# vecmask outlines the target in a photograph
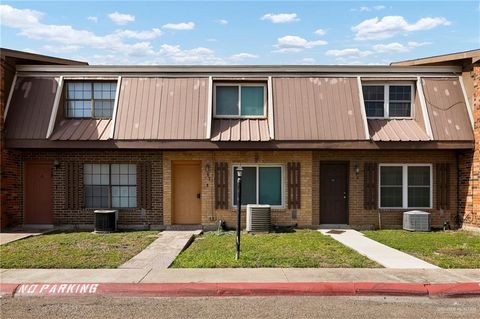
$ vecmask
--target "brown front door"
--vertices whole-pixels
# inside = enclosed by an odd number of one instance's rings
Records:
[[[37,162],[33,161],[25,163],[25,209],[24,224],[52,224],[53,222],[52,199],[52,163],[48,162]]]
[[[173,224],[201,224],[201,161],[177,161],[172,163],[173,175],[172,181],[173,187]]]
[[[330,162],[328,163],[321,163],[320,176],[320,224],[348,224],[348,172],[349,164],[346,162]]]

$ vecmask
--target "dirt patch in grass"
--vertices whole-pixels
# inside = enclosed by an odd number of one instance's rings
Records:
[[[313,230],[301,230],[287,233],[248,234],[242,232],[241,243],[241,260],[235,260],[235,236],[234,232],[221,233],[209,232],[199,237],[184,251],[179,255],[172,265],[173,268],[231,268],[244,267],[248,268],[269,267],[328,268],[349,267],[363,268],[380,266],[374,262],[337,242],[331,238]]]
[[[32,237],[0,246],[0,268],[116,268],[137,254],[155,240],[157,231],[134,231],[104,234],[96,234],[89,232],[69,232],[53,233]]]
[[[480,268],[480,234],[472,232],[462,231],[447,231],[425,232],[412,232],[401,230],[383,230],[379,231],[365,231],[364,234],[368,237],[389,246],[413,255],[428,262],[443,268]]]

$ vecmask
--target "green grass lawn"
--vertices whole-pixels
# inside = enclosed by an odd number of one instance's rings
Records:
[[[134,231],[104,234],[96,234],[88,232],[64,232],[47,234],[28,238],[0,246],[0,268],[116,268],[137,254],[157,238],[158,231]]]
[[[349,267],[364,268],[381,266],[337,242],[328,236],[322,235],[319,231],[307,230],[299,230],[291,233],[280,233],[252,234],[242,233],[241,242],[241,260],[235,260],[235,232],[229,232],[219,235],[215,232],[209,232],[197,238],[192,245],[179,255],[171,266],[174,268],[227,268],[246,267],[250,268],[261,267],[304,267],[327,268]]]
[[[419,258],[443,268],[480,268],[480,234],[464,231],[412,232],[401,230],[382,230],[380,231],[365,231],[364,234],[368,237],[384,244],[415,256]]]

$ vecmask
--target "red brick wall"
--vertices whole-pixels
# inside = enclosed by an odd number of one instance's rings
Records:
[[[66,172],[65,167],[67,162],[92,163],[138,163],[147,161],[152,163],[151,190],[152,205],[151,209],[146,210],[145,219],[142,218],[140,209],[121,209],[119,213],[119,226],[125,225],[132,226],[140,226],[147,225],[158,226],[163,224],[163,205],[162,186],[163,182],[162,171],[162,153],[158,151],[27,151],[22,153],[22,162],[35,160],[50,161],[58,160],[60,165],[53,169],[53,212],[54,224],[59,225],[93,225],[93,211],[88,209],[74,210],[69,210],[65,209],[65,176]],[[21,211],[23,211],[23,200],[21,203]],[[83,182],[83,176],[79,177]],[[22,185],[19,189],[24,189]]]
[[[20,204],[21,198],[19,191],[21,187],[20,163],[18,151],[4,149],[5,147],[4,114],[9,93],[15,72],[14,68],[2,59],[1,64],[0,104],[0,152],[1,154],[0,163],[0,228],[2,229],[20,224],[21,212]]]
[[[469,152],[465,152],[461,154],[460,181],[460,202],[461,222],[463,223],[463,227],[480,229],[480,63],[475,63],[473,69],[474,82],[473,101],[474,133],[475,139],[475,146],[473,151]]]

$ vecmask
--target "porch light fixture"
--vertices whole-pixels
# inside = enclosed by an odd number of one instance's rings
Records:
[[[360,168],[358,163],[356,163],[354,167],[356,175],[358,175],[360,172]]]
[[[241,230],[240,232],[241,224],[241,185],[242,181],[241,180],[243,171],[243,167],[238,167],[237,170],[237,195],[236,193],[237,199],[237,215],[236,236],[236,260],[238,260],[240,256],[240,238]]]

